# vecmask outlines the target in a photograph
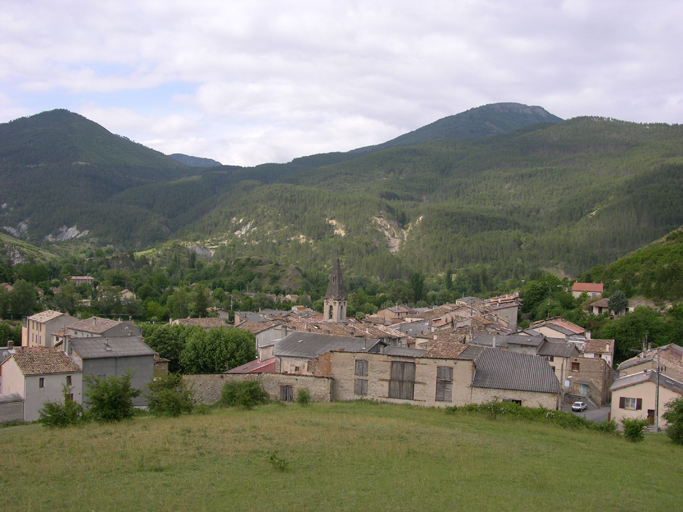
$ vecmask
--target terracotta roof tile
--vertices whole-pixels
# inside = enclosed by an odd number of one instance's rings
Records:
[[[61,350],[48,347],[23,347],[15,349],[16,353],[11,356],[14,360],[24,375],[37,375],[61,373],[72,373],[81,371],[79,366]]]
[[[45,311],[41,312],[28,317],[27,316],[28,320],[37,321],[35,322],[44,323],[54,319],[60,316],[66,315],[67,314],[58,311],[48,310]]]

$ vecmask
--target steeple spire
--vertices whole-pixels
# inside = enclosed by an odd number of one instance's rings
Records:
[[[343,282],[339,259],[337,257],[330,279],[324,301],[324,309],[323,314],[326,321],[342,323],[346,322],[346,310],[347,302],[345,288]]]

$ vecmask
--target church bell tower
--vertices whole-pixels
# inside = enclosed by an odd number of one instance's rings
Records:
[[[324,320],[329,322],[346,323],[346,314],[347,300],[345,290],[343,283],[339,259],[337,257],[334,267],[328,286],[324,301]]]

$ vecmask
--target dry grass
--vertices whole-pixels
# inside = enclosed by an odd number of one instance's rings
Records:
[[[207,415],[164,419],[143,416],[119,425],[96,425],[49,432],[37,424],[1,430],[0,510],[46,511],[69,510],[392,510],[677,510],[683,502],[683,448],[672,446],[664,436],[648,436],[640,446],[596,433],[576,432],[547,425],[462,415],[448,415],[439,410],[366,403],[331,403],[307,407],[270,405],[250,411],[219,410]],[[268,460],[274,450],[288,468],[281,472]]]

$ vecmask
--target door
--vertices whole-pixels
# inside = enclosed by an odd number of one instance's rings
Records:
[[[655,411],[653,410],[648,410],[647,414],[647,418],[649,422],[650,425],[654,425],[655,415]]]
[[[581,387],[581,393],[583,396],[587,396],[588,394],[588,386],[584,384],[582,384]]]

